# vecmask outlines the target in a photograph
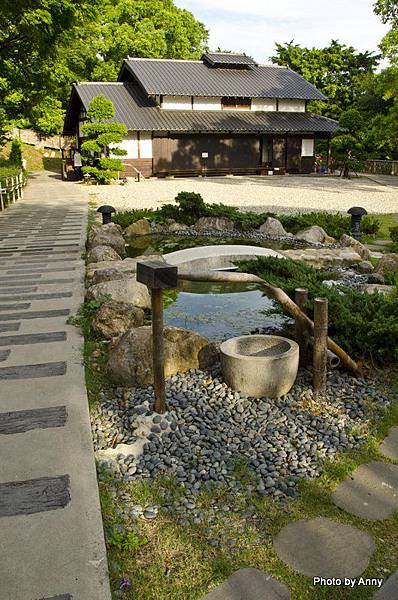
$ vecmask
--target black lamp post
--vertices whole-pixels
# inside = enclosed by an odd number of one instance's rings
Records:
[[[366,209],[359,207],[352,207],[347,211],[351,216],[351,226],[352,236],[357,239],[360,239],[361,236],[360,232],[361,222],[362,216],[366,215],[367,213]]]
[[[102,214],[102,224],[106,224],[111,223],[112,219],[112,213],[116,212],[115,208],[109,205],[102,205],[104,206],[100,206],[97,210],[98,213]]]

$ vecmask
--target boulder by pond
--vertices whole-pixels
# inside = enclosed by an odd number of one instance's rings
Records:
[[[234,228],[234,222],[226,217],[202,217],[197,220],[194,226],[193,226],[195,230],[200,231],[214,230],[219,231],[232,231]]]
[[[87,253],[86,259],[86,263],[90,264],[93,263],[97,263],[106,261],[109,262],[114,261],[118,261],[122,260],[121,256],[110,246],[101,245],[93,248]]]
[[[147,386],[153,384],[152,349],[152,329],[149,325],[129,330],[118,340],[110,351],[108,363],[108,372],[111,379],[115,384],[133,387]],[[184,372],[190,369],[199,367],[199,355],[202,349],[208,345],[208,339],[192,331],[180,328],[165,327],[164,332],[165,373],[166,377],[170,376],[179,372]]]
[[[334,243],[336,240],[328,235],[323,228],[317,225],[313,225],[304,229],[300,231],[296,234],[296,238],[310,243]]]
[[[121,258],[126,257],[125,242],[122,233],[122,228],[117,224],[113,223],[109,223],[104,225],[94,224],[89,231],[87,241],[87,247],[89,251],[98,246],[108,246],[114,249]]]
[[[375,273],[383,275],[383,276],[389,273],[398,273],[398,253],[391,253],[385,255],[380,259],[375,268]]]
[[[346,234],[343,234],[340,239],[340,244],[344,247],[350,247],[357,253],[361,256],[364,261],[370,261],[371,255],[369,249],[365,246],[358,240]]]
[[[281,222],[277,219],[270,217],[268,217],[266,221],[259,227],[258,232],[262,234],[267,235],[274,237],[286,237],[288,236],[292,238],[293,234],[286,232]]]
[[[349,247],[343,248],[317,248],[295,249],[282,251],[283,255],[293,260],[303,262],[317,269],[325,269],[337,267],[345,267],[361,263],[362,259],[360,255],[356,253],[353,249]]]
[[[142,326],[144,322],[144,311],[130,303],[111,300],[103,304],[97,312],[93,320],[92,325],[93,331],[103,338],[110,339],[123,334],[130,328]]]
[[[107,281],[90,286],[86,292],[86,301],[96,300],[109,299],[119,302],[126,302],[143,309],[150,308],[151,304],[150,295],[146,286],[138,282],[133,278],[125,279]]]
[[[135,276],[137,268],[137,262],[151,260],[164,261],[161,255],[145,255],[132,258],[127,258],[123,260],[115,261],[107,261],[89,264],[86,269],[86,283],[88,287],[92,285],[106,281],[130,278]]]
[[[152,234],[151,224],[148,219],[141,219],[129,225],[125,230],[124,234],[126,241],[137,236],[143,236]]]

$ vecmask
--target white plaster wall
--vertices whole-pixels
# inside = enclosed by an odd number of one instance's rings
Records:
[[[312,157],[314,154],[314,139],[307,139],[303,138],[302,141],[302,147],[301,156],[304,157]]]
[[[276,111],[276,99],[268,98],[254,98],[252,99],[251,110],[254,111]]]
[[[121,143],[115,144],[113,145],[119,148],[126,150],[127,154],[122,156],[110,155],[115,158],[126,159],[138,159],[138,145],[137,136],[136,132],[129,132],[126,138],[123,139]]]
[[[282,112],[305,112],[305,100],[291,99],[280,99],[279,102],[279,111]]]
[[[194,97],[194,101],[193,108],[195,110],[200,110],[204,111],[209,110],[221,110],[221,97]]]
[[[192,108],[191,100],[191,96],[163,96],[161,107],[162,109],[173,110],[191,110]]]
[[[143,159],[152,159],[153,157],[152,146],[152,136],[151,132],[140,132],[140,158]]]

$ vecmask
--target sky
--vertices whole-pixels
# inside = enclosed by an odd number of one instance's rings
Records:
[[[373,12],[371,0],[328,0],[323,2],[319,0],[237,0],[174,0],[177,6],[190,10],[196,18],[203,22],[210,32],[210,47],[213,51],[218,48],[249,54],[261,63],[267,63],[274,52],[275,42],[283,43],[292,41],[306,47],[322,47],[328,45],[332,38],[362,51],[367,50],[378,51],[378,45],[387,28]]]

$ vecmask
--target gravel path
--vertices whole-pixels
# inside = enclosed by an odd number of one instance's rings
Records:
[[[207,203],[222,203],[247,209],[280,212],[302,212],[318,210],[346,212],[350,207],[357,205],[364,206],[369,213],[398,213],[398,191],[397,186],[398,178],[393,177],[385,183],[375,181],[367,177],[344,180],[337,178],[319,178],[311,176],[259,177],[233,177],[204,178],[149,179],[139,183],[131,181],[126,186],[107,186],[88,188],[89,192],[97,195],[97,200],[100,204],[109,203],[119,209],[160,207],[163,203],[172,202],[179,191],[193,191],[201,194]]]

